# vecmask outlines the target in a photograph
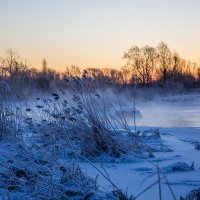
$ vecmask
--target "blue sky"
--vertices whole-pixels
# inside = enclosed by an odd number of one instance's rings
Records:
[[[193,61],[200,63],[200,0],[0,0],[0,56],[4,56],[6,49],[10,48],[17,52],[23,59],[27,59],[28,63],[33,67],[40,67],[42,58],[46,58],[49,66],[63,71],[65,67],[73,64],[82,67],[114,67],[118,68],[124,65],[122,57],[124,52],[134,45],[141,46],[147,44],[155,46],[161,41],[166,42],[172,49],[176,49],[182,56]]]

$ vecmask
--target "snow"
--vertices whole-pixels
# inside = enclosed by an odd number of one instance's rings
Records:
[[[172,189],[177,199],[181,196],[186,196],[190,191],[200,188],[200,153],[199,149],[200,139],[200,127],[195,127],[199,124],[198,120],[191,124],[194,127],[187,127],[193,120],[192,115],[188,115],[189,120],[182,120],[189,123],[180,127],[169,125],[167,120],[160,117],[166,114],[166,109],[164,113],[162,112],[163,104],[157,105],[159,108],[151,115],[146,115],[145,109],[149,108],[151,113],[150,105],[155,105],[155,102],[147,103],[146,108],[142,105],[138,105],[136,112],[142,114],[143,126],[137,126],[137,133],[140,140],[140,145],[145,142],[145,148],[150,147],[152,152],[145,151],[141,153],[130,151],[123,153],[119,156],[114,156],[105,151],[92,158],[83,159],[80,155],[81,149],[80,143],[77,138],[84,135],[77,134],[83,122],[80,120],[74,131],[73,127],[65,127],[60,124],[50,124],[44,117],[45,123],[38,125],[35,119],[35,128],[37,132],[33,134],[26,130],[25,134],[19,139],[17,137],[7,141],[0,141],[0,151],[1,155],[0,162],[0,195],[6,199],[26,199],[31,199],[30,196],[35,195],[35,189],[32,189],[25,184],[36,175],[40,178],[35,178],[35,183],[36,191],[41,190],[42,186],[49,184],[48,189],[42,189],[42,191],[48,198],[52,197],[57,199],[61,198],[60,193],[61,189],[73,199],[81,199],[86,198],[94,200],[97,199],[120,199],[113,195],[112,191],[115,190],[115,194],[122,195],[117,188],[127,193],[128,196],[138,197],[137,199],[147,200],[152,199],[159,199],[157,179],[160,174],[163,200],[173,199],[171,191]],[[104,132],[108,131],[115,140],[112,144],[120,144],[125,149],[132,149],[133,143],[124,126],[118,125],[118,130],[117,134],[109,131],[107,126]],[[181,108],[178,108],[179,114],[178,116],[175,109],[172,113],[168,111],[168,119],[175,120],[181,113]],[[163,102],[173,102],[177,104],[179,97],[170,97],[160,101]],[[134,111],[130,109],[131,107],[122,107],[125,115],[132,115]],[[153,127],[151,117],[156,118],[158,123],[160,119],[160,127]],[[183,96],[181,102],[191,102],[193,97]],[[194,112],[198,112],[200,107],[194,101]],[[136,127],[130,126],[130,132],[134,133]],[[87,138],[86,145],[89,146],[88,141],[92,143],[91,138]],[[89,135],[90,127],[84,133]],[[154,185],[146,191],[142,192],[152,184]],[[144,121],[149,117],[150,121]],[[34,110],[39,110],[32,106]],[[195,115],[197,120],[199,115]],[[52,191],[57,191],[53,194],[52,195]],[[163,122],[166,124],[164,127]]]
[[[140,193],[143,189],[147,187],[156,181],[157,177],[156,168],[156,164],[158,163],[162,173],[165,173],[170,184],[178,200],[181,195],[184,196],[192,190],[200,187],[200,152],[196,150],[194,144],[187,139],[192,139],[196,141],[200,141],[200,128],[160,128],[162,138],[173,150],[172,152],[155,152],[155,158],[149,159],[141,159],[136,162],[106,163],[94,163],[100,169],[104,168],[109,175],[110,179],[120,188],[121,188],[125,191],[127,190],[128,194],[135,196]],[[147,200],[148,199],[158,199],[158,187],[156,184],[155,186],[143,194],[139,199]],[[161,187],[163,192],[163,199],[166,200],[173,199],[167,184],[163,179]],[[98,173],[92,166],[86,164],[87,174],[94,178]],[[112,188],[112,186],[99,174],[98,182],[105,188]],[[194,160],[194,170],[192,170],[191,165]]]

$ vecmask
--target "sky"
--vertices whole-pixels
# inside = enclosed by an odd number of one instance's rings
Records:
[[[161,41],[167,43],[170,48],[177,50],[181,56],[194,62],[200,63],[200,0],[0,0],[0,57],[5,56],[6,49],[11,49],[19,54],[22,60],[26,60],[30,67],[41,68],[42,59],[45,58],[49,67],[63,71],[66,66],[76,65],[83,68],[90,67],[106,67],[119,68],[124,66],[125,62],[122,58],[124,53],[131,47],[136,45],[141,46],[148,44],[149,45],[155,46]]]

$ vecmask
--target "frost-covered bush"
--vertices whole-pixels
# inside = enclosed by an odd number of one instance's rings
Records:
[[[16,119],[12,110],[11,108],[10,110],[9,106],[7,106],[3,103],[5,102],[0,102],[0,141],[3,140],[10,139],[16,137],[16,135],[18,131],[19,127],[17,123]]]
[[[81,151],[82,155],[89,157],[96,157],[102,154],[107,154],[113,157],[119,157],[134,151],[139,152],[145,151],[148,149],[144,142],[140,138],[138,134],[130,130],[128,125],[127,125],[125,117],[121,115],[117,116],[115,114],[117,110],[115,106],[122,107],[117,96],[116,98],[119,105],[115,105],[111,102],[107,93],[102,91],[99,87],[99,83],[95,79],[95,75],[92,81],[87,79],[87,71],[85,71],[83,75],[84,78],[81,80],[78,78],[73,78],[70,82],[68,79],[67,83],[73,88],[73,92],[71,100],[68,101],[67,104],[62,103],[62,105],[65,105],[64,113],[66,114],[66,118],[68,122],[78,134],[80,138]],[[123,131],[117,127],[120,126],[123,128]],[[108,84],[113,84],[109,81],[108,79]],[[116,111],[114,113],[110,111]],[[93,92],[93,87],[95,89]]]
[[[34,199],[32,200],[41,199],[109,199],[116,199],[112,194],[108,194],[101,192],[95,180],[92,179],[83,173],[79,165],[75,162],[69,162],[64,165],[62,165],[56,160],[50,156],[48,152],[44,152],[39,148],[27,147],[21,142],[16,142],[15,144],[9,143],[5,143],[0,145],[0,151],[1,155],[0,162],[0,193],[2,198],[7,199]]]
[[[8,84],[4,81],[0,81],[0,141],[3,140],[14,139],[16,136],[20,128],[20,124],[18,122],[17,117],[17,113],[16,109],[13,109],[12,100],[11,96],[12,97],[10,89]]]
[[[178,162],[174,163],[168,166],[161,168],[161,171],[164,173],[175,172],[179,172],[192,171],[193,169],[191,166],[184,162]]]
[[[196,189],[191,191],[190,192],[188,195],[187,194],[185,198],[181,197],[180,200],[199,200],[200,198],[200,188]]]
[[[111,129],[111,123],[105,118],[103,118],[108,116],[102,116],[102,112],[99,112],[94,108],[89,107],[95,102],[86,102],[81,99],[77,96],[73,95],[70,100],[60,99],[60,96],[54,93],[52,94],[53,100],[42,99],[36,107],[37,113],[33,109],[27,108],[24,116],[24,120],[26,124],[29,129],[33,134],[33,138],[39,139],[42,144],[51,145],[60,142],[63,144],[66,143],[74,150],[76,145],[80,146],[76,149],[81,151],[77,152],[77,153],[87,157],[94,157],[98,156],[103,153],[106,153],[114,157],[118,157],[122,154],[126,153],[125,147],[119,139],[119,131]]]
[[[196,143],[198,144],[195,144],[195,149],[200,150],[200,143]]]
[[[116,116],[116,105],[113,105],[109,98],[107,93],[100,90],[95,79],[90,81],[86,78],[80,79],[76,77],[66,81],[68,86],[73,89],[71,93],[61,90],[51,94],[50,98],[44,98],[40,97],[36,98],[36,106],[27,106],[25,110],[24,109],[23,119],[28,129],[32,134],[32,139],[39,143],[48,150],[54,146],[54,149],[56,149],[57,153],[61,153],[60,150],[69,154],[79,157],[96,158],[104,154],[116,158],[132,153],[137,153],[150,152],[151,157],[154,148],[146,144],[146,138],[143,133],[132,131],[129,127],[123,114]],[[159,134],[152,132],[150,137],[154,139],[154,140],[160,138]],[[117,108],[122,108],[118,97],[116,97],[119,104]],[[167,151],[162,144],[162,151]]]
[[[104,153],[114,157],[119,157],[123,154],[127,154],[131,150],[136,147],[136,145],[131,145],[129,140],[127,145],[125,140],[121,140],[122,135],[115,125],[115,121],[110,116],[109,111],[99,95],[90,91],[85,90],[85,87],[75,79],[72,83],[79,84],[80,88],[75,90],[73,94],[69,95],[64,95],[62,90],[61,94],[53,93],[52,94],[50,99],[38,99],[35,108],[26,107],[23,118],[28,129],[32,132],[33,136],[39,142],[47,146],[57,143],[62,144],[62,146],[68,146],[68,151],[71,147],[71,151],[75,150],[75,153],[87,157],[97,157]],[[128,149],[130,146],[132,149]]]

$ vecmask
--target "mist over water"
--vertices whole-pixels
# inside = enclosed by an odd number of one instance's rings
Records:
[[[141,118],[137,118],[136,121],[138,126],[164,127],[200,127],[200,104],[197,97],[196,99],[194,96],[194,99],[187,101],[178,100],[174,101],[175,100],[160,101],[138,102],[136,105],[137,109],[141,112],[142,116]],[[129,120],[129,125],[133,125],[133,120]]]

